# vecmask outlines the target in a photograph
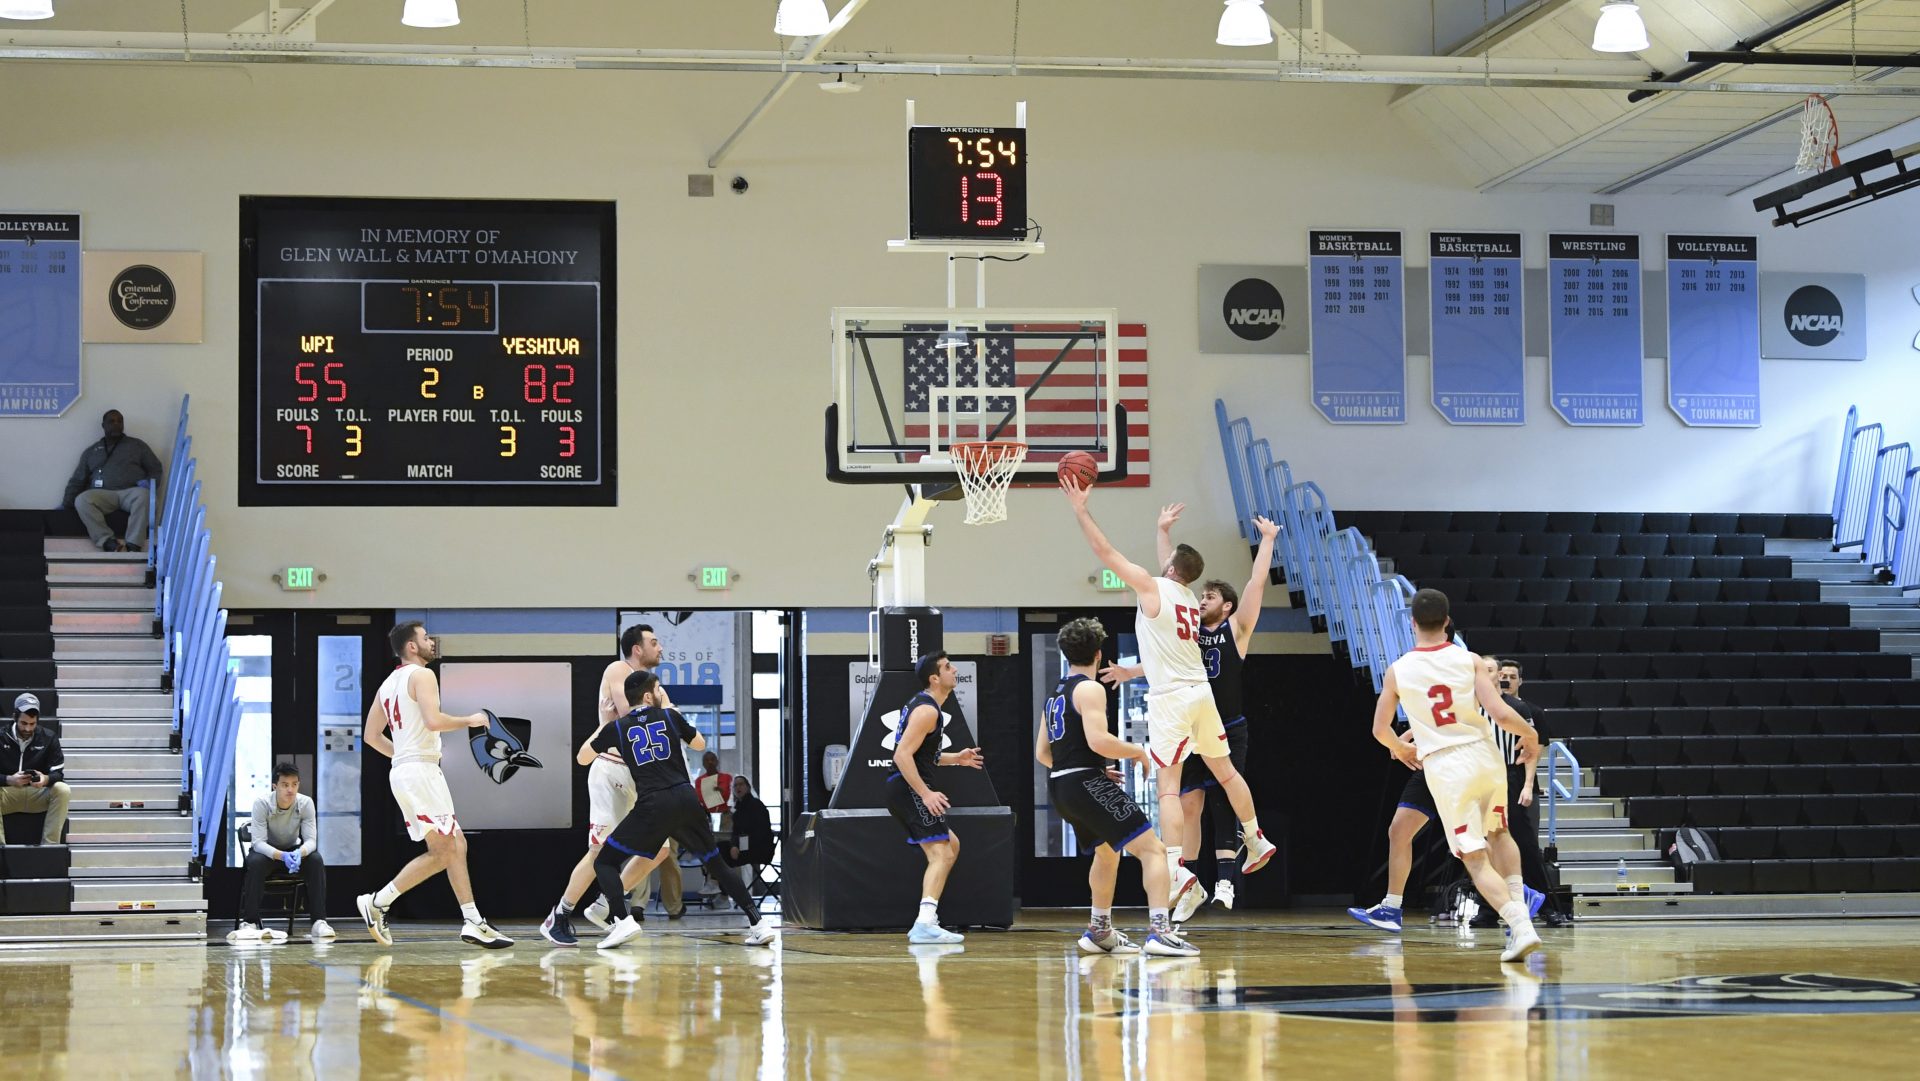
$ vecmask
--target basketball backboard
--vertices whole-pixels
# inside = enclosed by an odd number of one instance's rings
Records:
[[[1115,310],[835,308],[831,316],[833,401],[826,414],[827,473],[831,482],[858,484],[928,484],[953,481],[956,474],[950,451],[957,441],[1016,440],[1029,446],[1015,483],[1052,483],[1059,459],[1077,449],[1095,457],[1102,483],[1126,477],[1126,424],[1120,389],[1119,321]]]

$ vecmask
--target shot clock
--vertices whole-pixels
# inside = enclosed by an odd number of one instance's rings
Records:
[[[1026,166],[1027,160],[1026,129],[1021,127],[961,127],[915,126],[909,127],[910,240],[1025,241],[1028,230]]]
[[[614,217],[612,204],[592,202],[256,198],[242,200],[240,499],[242,505],[612,504],[614,500]]]

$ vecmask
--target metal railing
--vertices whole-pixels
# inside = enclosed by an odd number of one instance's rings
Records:
[[[1560,800],[1578,800],[1581,778],[1581,768],[1575,755],[1565,743],[1555,740],[1542,751],[1546,784],[1546,822],[1548,847],[1557,844],[1557,811]],[[1570,785],[1563,785],[1558,778],[1558,767],[1563,761],[1569,769]]]
[[[1837,551],[1854,546],[1865,546],[1872,521],[1871,511],[1874,500],[1876,470],[1885,434],[1882,424],[1860,425],[1857,405],[1847,412],[1832,512],[1834,523],[1833,549]]]
[[[1878,571],[1891,568],[1895,546],[1903,524],[1901,489],[1912,463],[1912,449],[1909,443],[1903,442],[1883,448],[1875,457],[1869,516],[1870,527],[1864,544],[1865,560],[1870,570]]]
[[[1893,550],[1891,570],[1894,584],[1904,591],[1920,588],[1920,534],[1920,530],[1910,530],[1905,527],[1910,520],[1915,498],[1920,495],[1916,480],[1920,473],[1920,468],[1909,468],[1905,474],[1897,497],[1889,495],[1893,505],[1890,513],[1899,523]]]
[[[182,801],[193,819],[192,860],[202,867],[209,862],[224,826],[240,713],[236,692],[237,675],[226,642],[227,613],[220,605],[223,587],[217,578],[217,559],[213,554],[189,432],[190,399],[183,400],[165,501],[151,545],[150,563],[155,573],[157,619],[163,640],[163,677],[173,694],[172,747],[182,754]]]

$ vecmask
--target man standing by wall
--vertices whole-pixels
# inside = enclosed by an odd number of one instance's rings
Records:
[[[125,434],[123,416],[118,410],[108,410],[102,417],[103,438],[84,450],[63,494],[62,506],[71,506],[77,513],[96,547],[111,551],[142,551],[147,540],[148,503],[162,475],[162,465],[146,442]],[[119,509],[128,512],[127,538],[116,538],[105,520],[108,513]]]

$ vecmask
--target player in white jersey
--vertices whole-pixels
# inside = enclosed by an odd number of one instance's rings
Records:
[[[1201,754],[1241,823],[1247,852],[1242,874],[1261,870],[1276,851],[1260,830],[1250,789],[1229,758],[1228,737],[1215,702],[1198,642],[1202,609],[1190,586],[1204,573],[1204,561],[1196,550],[1184,544],[1174,546],[1164,530],[1158,552],[1161,574],[1156,577],[1118,552],[1093,520],[1086,505],[1090,489],[1078,486],[1064,472],[1059,483],[1094,554],[1133,590],[1137,598],[1136,640],[1147,681],[1148,750],[1156,769],[1160,833],[1169,853],[1175,921],[1186,921],[1205,899],[1196,876],[1183,865],[1184,816],[1180,795],[1182,764],[1188,753]],[[1162,511],[1162,517],[1177,513],[1171,506]]]
[[[1416,645],[1388,668],[1374,714],[1373,733],[1397,761],[1424,772],[1451,849],[1465,865],[1478,891],[1507,924],[1510,938],[1500,960],[1517,961],[1542,947],[1532,924],[1522,881],[1519,851],[1506,827],[1507,772],[1493,741],[1491,721],[1520,738],[1522,762],[1536,759],[1540,749],[1533,729],[1502,698],[1477,656],[1447,639],[1448,599],[1437,590],[1421,589],[1410,602]],[[1396,707],[1405,712],[1412,735],[1411,745],[1392,731]]]
[[[437,645],[419,621],[409,621],[392,628],[389,643],[400,663],[379,687],[366,720],[363,742],[393,760],[388,780],[412,839],[426,842],[428,851],[407,863],[392,881],[375,893],[358,896],[357,906],[372,936],[383,945],[393,944],[386,922],[387,912],[398,896],[444,870],[464,916],[461,940],[490,949],[509,947],[514,942],[491,927],[475,906],[466,860],[467,848],[440,765],[442,732],[489,725],[484,711],[457,718],[442,712],[437,677],[425,666],[437,659]]]

